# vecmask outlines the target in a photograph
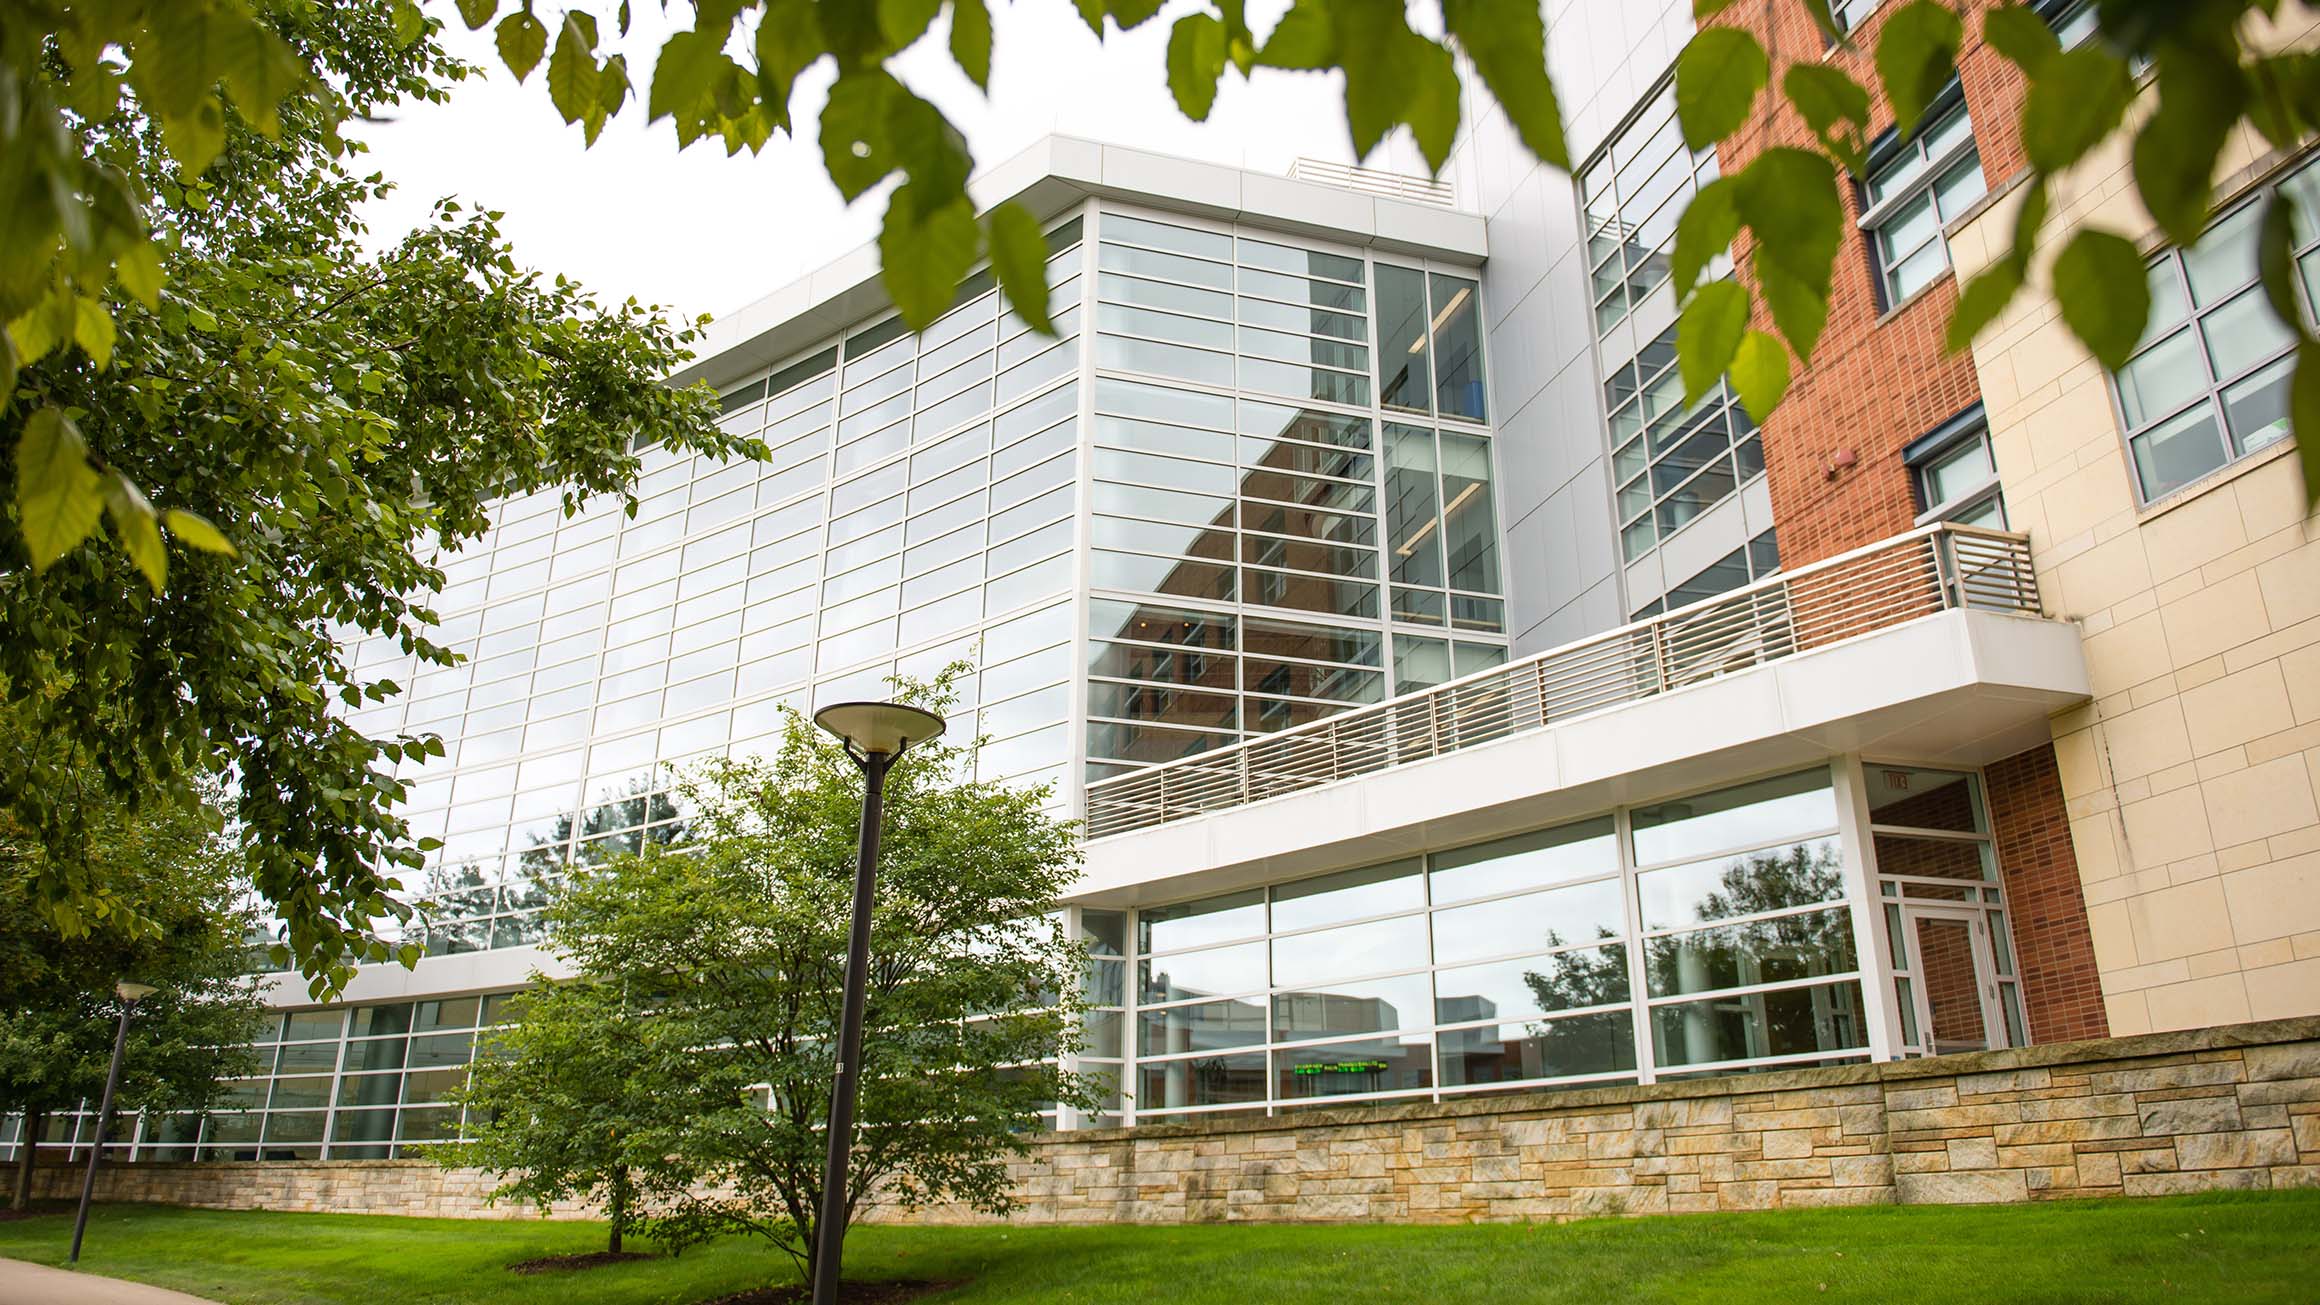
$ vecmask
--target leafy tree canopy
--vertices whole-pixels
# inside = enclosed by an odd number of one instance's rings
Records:
[[[88,860],[138,926],[66,934],[39,902],[42,843],[0,812],[0,1114],[21,1113],[29,1133],[38,1133],[43,1115],[95,1100],[103,1091],[119,1009],[113,985],[124,978],[152,985],[158,990],[140,1002],[131,1025],[117,1102],[122,1110],[200,1110],[215,1101],[222,1079],[254,1071],[251,1047],[265,1013],[247,970],[245,941],[257,921],[236,882],[241,860],[213,803],[123,805],[109,801],[94,783],[83,791],[100,806],[84,823],[89,839]]]
[[[389,894],[425,852],[391,808],[404,789],[396,768],[443,752],[434,738],[367,738],[340,712],[394,695],[401,686],[354,679],[341,640],[382,636],[438,666],[455,660],[427,602],[444,578],[433,558],[484,532],[499,496],[561,485],[568,505],[632,485],[640,436],[721,455],[756,452],[717,431],[713,395],[664,386],[695,335],[634,302],[604,305],[570,282],[521,270],[491,214],[442,204],[430,222],[375,258],[360,249],[359,206],[388,183],[361,173],[336,124],[398,101],[439,99],[467,70],[387,7],[361,0],[176,0],[50,7],[50,40],[11,9],[0,31],[0,133],[48,131],[49,154],[0,138],[1,250],[18,262],[45,247],[64,262],[0,269],[0,290],[32,274],[36,299],[6,298],[12,355],[0,427],[14,481],[0,525],[0,701],[23,744],[0,750],[0,803],[41,847],[30,898],[71,931],[133,909],[83,847],[88,804],[63,798],[74,784],[97,783],[120,800],[178,801],[201,776],[224,777],[257,891],[285,917],[284,950],[326,992],[357,962],[395,954],[371,924],[408,910]],[[151,239],[106,246],[119,272],[107,290],[62,240],[97,230],[84,210],[97,177],[109,195],[137,197]],[[62,235],[29,244],[27,186],[63,204]],[[62,286],[74,296],[74,330],[53,338],[44,325]],[[108,515],[119,549],[74,546]],[[253,81],[244,57],[274,70]]]
[[[838,745],[793,713],[772,760],[711,761],[679,787],[690,817],[684,839],[581,870],[547,910],[550,945],[576,968],[578,979],[536,1002],[503,1047],[507,1062],[480,1067],[467,1099],[471,1117],[488,1117],[472,1150],[445,1161],[482,1164],[510,1176],[502,1194],[544,1201],[592,1192],[605,1201],[612,1176],[625,1172],[634,1215],[675,1241],[727,1230],[766,1235],[809,1272],[819,1205],[863,781]],[[856,1144],[846,1201],[953,1202],[1002,1213],[1013,1203],[1005,1164],[1047,1103],[1092,1104],[1084,1084],[1052,1063],[1070,1044],[1085,954],[1062,934],[1055,904],[1078,868],[1076,829],[1043,813],[1044,793],[955,778],[972,766],[968,745],[935,743],[912,750],[890,772],[873,930]],[[624,1049],[590,1064],[564,1052],[617,1032]],[[950,692],[947,678],[904,696],[940,708]]]
[[[499,57],[518,80],[537,79],[561,116],[594,142],[607,120],[639,101],[650,120],[670,119],[681,146],[705,139],[752,152],[793,127],[792,98],[803,73],[827,63],[836,73],[817,129],[827,175],[850,200],[895,177],[880,239],[887,289],[910,325],[930,324],[978,257],[987,256],[1016,311],[1045,327],[1038,224],[1011,204],[978,218],[964,190],[974,161],[961,132],[892,71],[902,51],[938,42],[961,73],[987,90],[995,38],[987,0],[692,0],[693,25],[666,38],[641,86],[617,46],[629,27],[630,0],[583,0],[547,9],[525,0],[413,0],[388,0],[393,35],[417,46],[443,21],[492,30]],[[102,289],[109,276],[144,294],[162,277],[144,242],[139,189],[110,173],[81,123],[133,96],[189,173],[216,157],[234,116],[275,131],[284,103],[327,92],[297,45],[277,39],[236,0],[65,5],[59,0],[18,0],[38,12],[0,41],[14,114],[1,115],[10,260],[0,267],[0,312],[17,358],[76,344],[100,359],[110,342]],[[2266,47],[2260,25],[2281,0],[2096,0],[2097,37],[2067,52],[2027,5],[1911,0],[1876,16],[1876,86],[1906,136],[1953,73],[1969,14],[1979,11],[1984,36],[2028,81],[2022,134],[2035,174],[2012,251],[1968,286],[1948,330],[1960,349],[2028,283],[2052,178],[2125,127],[2139,69],[2153,69],[2150,111],[2132,128],[2137,192],[2171,239],[2191,241],[2211,217],[2213,168],[2227,134],[2244,121],[2283,149],[2320,129],[2320,54]],[[1810,52],[1779,70],[1754,36],[1714,21],[1734,0],[1693,0],[1704,27],[1679,58],[1676,91],[1683,132],[1694,149],[1735,135],[1763,103],[1808,125],[1819,148],[1769,148],[1691,204],[1676,256],[1684,374],[1695,395],[1725,373],[1760,420],[1786,392],[1793,357],[1808,364],[1827,317],[1830,276],[1844,218],[1837,173],[1864,169],[1873,91]],[[1502,107],[1526,149],[1550,166],[1571,167],[1536,0],[1445,0],[1415,23],[1405,0],[1294,0],[1267,32],[1251,26],[1245,0],[1213,0],[1173,19],[1161,74],[1188,118],[1207,119],[1223,76],[1267,69],[1342,73],[1350,143],[1360,156],[1403,127],[1435,170],[1446,162],[1461,123],[1460,59]],[[2124,361],[2146,316],[2136,248],[2113,232],[2081,230],[2054,262],[2053,287],[2073,331],[2108,366]],[[2320,348],[2289,291],[2287,206],[2265,220],[2265,286],[2299,340],[2291,423],[2320,414]],[[1071,0],[1092,32],[1139,27],[1157,16],[1163,0]],[[60,471],[48,490],[58,512],[94,525],[99,491]],[[1751,258],[1742,281],[1697,287],[1707,261],[1745,231]],[[1775,0],[1802,9],[1835,45],[1852,46],[1825,0]],[[63,468],[75,450],[64,441],[43,444]]]

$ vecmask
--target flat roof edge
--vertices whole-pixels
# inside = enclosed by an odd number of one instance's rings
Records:
[[[979,213],[1014,200],[1046,222],[1087,199],[1114,199],[1215,220],[1252,222],[1289,235],[1307,235],[1377,251],[1480,265],[1487,257],[1485,222],[1480,214],[1062,135],[1051,135],[975,175],[968,188]],[[694,361],[669,376],[675,386],[703,380],[720,389],[804,352],[819,341],[890,307],[879,281],[880,263],[875,242],[864,244],[709,324]]]

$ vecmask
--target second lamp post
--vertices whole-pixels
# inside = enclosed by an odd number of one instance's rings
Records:
[[[942,717],[904,704],[884,702],[846,702],[825,707],[815,714],[816,724],[839,738],[864,774],[865,785],[839,1035],[827,1134],[828,1147],[814,1261],[813,1305],[835,1305],[847,1211],[846,1184],[859,1080],[875,876],[886,773],[909,747],[938,737],[945,729]]]

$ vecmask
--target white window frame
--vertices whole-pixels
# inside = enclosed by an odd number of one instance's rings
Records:
[[[2223,391],[2250,379],[2294,353],[2293,335],[2278,349],[2226,376],[2217,375],[2203,331],[2195,336],[2195,354],[2207,376],[2207,384],[2192,397],[2138,425],[2129,422],[2119,387],[2119,374],[2161,346],[2188,331],[2197,330],[2203,320],[2250,292],[2257,280],[2252,261],[2247,282],[2214,293],[2206,304],[2193,302],[2182,246],[2170,246],[2151,258],[2146,265],[2153,276],[2165,267],[2177,280],[2187,310],[2178,324],[2145,340],[2121,368],[2108,374],[2108,386],[2137,503],[2146,508],[2199,491],[2231,468],[2292,442],[2286,433],[2243,448],[2229,426],[2222,400]],[[2154,493],[2144,482],[2134,442],[2203,405],[2207,406],[2225,456],[2209,470],[2183,483]],[[2201,242],[2254,205],[2265,203],[2276,190],[2310,176],[2301,188],[2308,199],[2320,183],[2320,156],[2310,156],[2245,193],[2202,232]],[[2292,279],[2302,282],[2302,262],[2320,248],[2320,214],[2307,214],[2291,246]],[[2314,317],[2309,293],[2298,289],[2307,323]]]
[[[1894,284],[1893,271],[1929,244],[1939,244],[1947,264],[1946,225],[1959,215],[1944,213],[1935,199],[1935,229],[1926,241],[1898,254],[1890,248],[1887,229],[1897,214],[1931,191],[1957,163],[1971,156],[1978,171],[1980,163],[1968,105],[1954,86],[1937,99],[1912,136],[1889,149],[1881,159],[1873,160],[1858,189],[1863,207],[1858,220],[1871,254],[1880,304],[1888,312],[1924,290],[1924,286],[1903,295]],[[1911,185],[1871,205],[1868,198],[1876,173],[1914,164],[1920,176]],[[1954,115],[1963,121],[1966,131],[1937,154],[1927,154],[1926,143],[1936,127]],[[1984,195],[1989,180],[1983,173]]]

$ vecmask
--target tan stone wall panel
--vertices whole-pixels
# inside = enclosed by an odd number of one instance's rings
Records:
[[[1037,1136],[1010,1166],[1023,1222],[1057,1224],[1242,1222],[1467,1222],[1883,1204],[1996,1202],[2310,1184],[2320,1177],[2320,1017],[1874,1065],[1408,1105]],[[539,1217],[528,1205],[491,1205],[486,1175],[417,1161],[121,1164],[101,1170],[102,1198],[222,1208],[499,1218]],[[950,1207],[912,1211],[884,1207],[869,1216],[881,1222],[981,1223],[988,1217]],[[80,1170],[59,1164],[41,1170],[44,1195],[75,1192]],[[549,1217],[586,1218],[592,1211],[566,1206]]]

